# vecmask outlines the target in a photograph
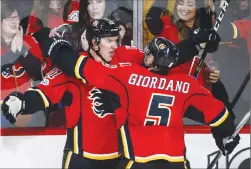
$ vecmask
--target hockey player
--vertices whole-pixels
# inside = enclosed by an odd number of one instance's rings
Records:
[[[61,70],[54,68],[48,73],[43,81],[36,87],[29,89],[25,94],[26,105],[31,105],[31,107],[26,107],[26,114],[32,113],[38,110],[44,109],[58,103],[61,99],[66,107],[67,131],[67,139],[65,147],[63,163],[63,168],[75,168],[80,166],[83,168],[115,168],[119,158],[116,125],[113,113],[120,106],[119,104],[115,104],[118,97],[112,93],[101,89],[96,88],[92,85],[83,85],[81,81],[73,78],[70,78],[63,74]],[[117,63],[120,61],[129,61],[138,64],[142,63],[144,54],[135,48],[124,46],[117,48],[120,28],[110,20],[106,19],[94,20],[91,25],[87,30],[87,38],[91,47],[87,53],[81,53],[81,55],[87,56],[98,62],[104,62],[105,66],[109,63]],[[190,57],[191,57],[198,52],[194,44],[181,42],[180,46],[190,47]],[[34,35],[38,41],[39,41],[45,37],[45,31],[41,31],[40,37],[39,33]],[[16,115],[14,117],[10,114],[6,112],[6,116],[14,123]]]
[[[251,51],[250,34],[250,17],[245,20],[238,20],[228,24],[223,28],[221,28],[220,27],[219,32],[222,37],[223,41],[232,41],[234,39],[244,39],[246,41],[248,53],[250,57],[251,55]]]
[[[234,127],[233,120],[222,103],[214,99],[208,91],[198,85],[196,80],[186,75],[173,75],[165,77],[159,74],[166,74],[170,68],[177,64],[179,50],[170,41],[160,38],[155,39],[149,43],[148,47],[145,51],[144,65],[148,70],[130,62],[111,65],[107,64],[98,64],[91,59],[85,56],[80,56],[73,51],[68,43],[62,39],[58,40],[54,38],[49,40],[43,51],[51,56],[56,64],[68,75],[81,79],[82,81],[113,92],[117,99],[119,107],[116,112],[117,125],[120,130],[124,160],[120,163],[128,162],[128,166],[122,166],[122,168],[143,168],[147,167],[152,168],[184,168],[184,152],[185,148],[184,141],[184,134],[182,122],[182,117],[184,112],[188,107],[192,106],[198,109],[204,117],[205,122],[210,125],[218,146],[224,153],[231,153],[234,148],[239,142],[239,136],[226,143],[222,141],[233,133]],[[30,100],[27,100],[27,94],[14,93],[5,99],[2,109],[7,113],[14,114],[14,119],[17,114],[23,112],[28,114],[27,110],[32,106]]]

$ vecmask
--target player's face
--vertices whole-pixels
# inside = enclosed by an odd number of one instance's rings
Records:
[[[89,3],[87,8],[88,12],[88,13],[91,19],[99,19],[103,18],[106,6],[106,1],[104,0],[90,0],[88,1]]]
[[[150,53],[151,54],[145,55],[144,60],[144,65],[149,68],[150,67],[152,66],[154,60],[154,56]]]
[[[3,19],[2,22],[1,26],[2,30],[1,28],[1,32],[4,36],[4,34],[10,34],[14,35],[19,31],[19,27],[20,21],[19,16],[16,10],[15,12],[14,12],[9,16],[8,17]]]
[[[105,37],[101,38],[101,40],[99,46],[100,50],[99,52],[104,59],[108,62],[110,62],[111,61],[116,49],[117,49],[118,45],[118,43],[119,37],[117,36],[115,37]]]
[[[179,0],[176,7],[177,13],[177,14],[179,18],[180,19],[186,22],[189,21],[193,20],[196,16],[196,4],[195,0]]]

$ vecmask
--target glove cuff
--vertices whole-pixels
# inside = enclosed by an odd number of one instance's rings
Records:
[[[60,49],[62,47],[68,47],[72,48],[70,43],[67,41],[63,39],[58,39],[52,38],[54,39],[53,44],[52,42],[48,49],[49,50],[45,52],[48,52],[43,55],[48,56],[53,60],[53,59],[56,54],[59,48]],[[51,39],[48,40],[51,41]]]

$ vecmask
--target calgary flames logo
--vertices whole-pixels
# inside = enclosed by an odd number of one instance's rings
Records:
[[[114,114],[112,112],[108,112],[105,108],[104,98],[104,94],[102,93],[101,89],[94,88],[89,92],[89,96],[88,99],[92,101],[92,109],[95,114],[100,118],[104,118],[106,116],[110,114]]]
[[[7,79],[11,77],[13,78],[13,77],[17,78],[22,76],[25,72],[25,69],[22,67],[16,68],[18,69],[14,68],[13,70],[10,66],[10,68],[6,68],[5,70],[2,70],[2,76]],[[15,71],[15,74],[12,72]]]

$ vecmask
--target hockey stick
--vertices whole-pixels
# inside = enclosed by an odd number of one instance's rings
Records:
[[[250,112],[251,111],[247,112],[237,126],[234,132],[229,139],[234,138],[240,131],[250,117]],[[212,169],[219,159],[223,154],[222,151],[219,150],[216,156],[213,160],[209,165],[207,169]]]
[[[230,0],[225,0],[222,6],[221,11],[218,16],[213,28],[216,32],[217,31],[220,25],[220,23],[221,23],[227,9],[229,5]],[[195,71],[193,76],[196,78],[198,78],[198,76],[200,72],[203,65],[205,59],[208,52],[207,53],[208,49],[208,45],[206,43],[205,49],[204,49],[198,64]]]
[[[250,70],[247,74],[240,87],[233,99],[230,105],[232,107],[230,107],[232,110],[239,99],[244,90],[250,79]]]

